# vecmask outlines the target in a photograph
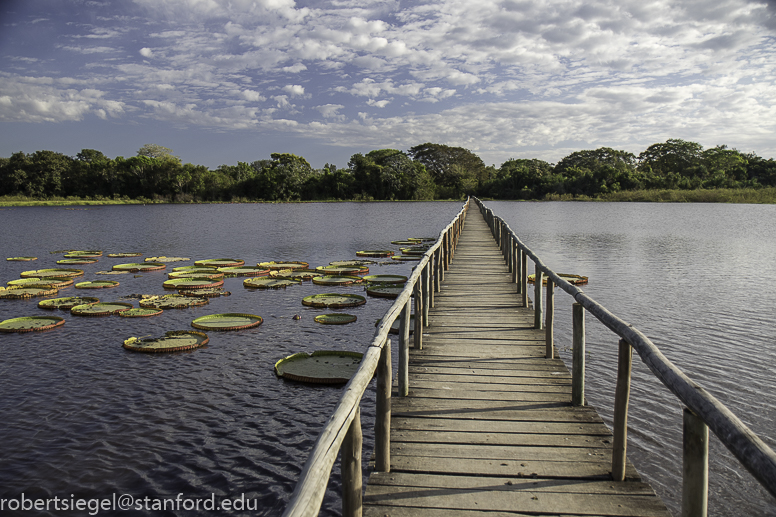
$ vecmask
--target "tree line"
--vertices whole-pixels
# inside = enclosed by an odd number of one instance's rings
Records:
[[[97,150],[84,149],[74,157],[51,151],[19,152],[8,158],[0,158],[0,196],[23,196],[36,199],[71,197],[91,199],[126,199],[181,202],[206,201],[411,200],[458,199],[470,194],[497,199],[543,199],[551,195],[598,196],[624,191],[669,189],[680,190],[776,187],[776,161],[722,146],[705,149],[698,143],[669,138],[666,142],[654,144],[638,155],[606,147],[574,152],[554,164],[538,159],[511,159],[498,166],[485,164],[479,156],[464,148],[431,143],[418,145],[407,150],[383,149],[353,155],[344,169],[327,163],[322,169],[315,169],[302,157],[287,153],[272,153],[269,159],[220,166],[215,169],[183,162],[169,149],[155,144],[143,145],[135,156],[110,158]]]

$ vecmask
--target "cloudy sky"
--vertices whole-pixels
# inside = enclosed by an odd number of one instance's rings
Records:
[[[98,149],[110,157],[131,156],[146,142],[170,147],[183,161],[211,166],[268,158],[272,152],[290,152],[306,157],[315,168],[331,162],[343,168],[353,153],[388,147],[404,150],[426,141],[466,147],[497,166],[509,158],[541,158],[553,163],[573,151],[607,146],[638,153],[651,144],[673,138],[692,140],[706,147],[722,144],[769,158],[776,154],[776,0],[296,0],[0,0],[0,156],[46,149],[74,155],[84,148]]]

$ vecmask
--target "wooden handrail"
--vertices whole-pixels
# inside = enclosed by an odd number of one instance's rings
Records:
[[[776,453],[725,406],[701,386],[692,380],[662,354],[656,345],[643,333],[611,312],[546,266],[537,255],[526,246],[504,220],[498,217],[477,198],[473,198],[490,225],[495,239],[499,243],[499,233],[505,231],[522,253],[534,262],[537,272],[541,271],[556,285],[567,293],[588,312],[631,346],[656,377],[696,415],[702,420],[739,461],[772,496],[776,497]]]
[[[374,338],[365,352],[358,370],[347,384],[337,406],[319,435],[311,453],[306,461],[288,505],[283,513],[284,517],[312,517],[319,513],[332,468],[345,439],[355,422],[360,437],[360,402],[367,387],[381,363],[385,363],[380,370],[390,372],[390,353],[384,354],[383,349],[393,322],[404,312],[407,319],[410,315],[406,308],[418,283],[425,297],[429,282],[424,286],[420,280],[429,277],[425,267],[438,266],[435,275],[441,274],[441,268],[448,265],[461,231],[471,198],[465,202],[457,215],[440,233],[435,243],[425,253],[407,281],[403,290],[383,317],[375,332]],[[385,458],[379,457],[381,452],[389,448],[389,443],[379,443],[376,436],[375,452],[378,464],[385,463]],[[378,415],[382,428],[383,440],[390,440],[389,415],[387,430],[384,415]],[[355,509],[346,507],[355,498],[345,497],[346,514],[361,515],[360,505]],[[443,261],[432,261],[433,256],[438,250],[445,255]],[[422,324],[423,314],[416,310],[415,321]],[[343,492],[348,495],[353,487],[346,487],[343,479]],[[360,438],[348,442],[360,448]],[[399,371],[398,379],[406,378],[406,372]],[[403,319],[403,331],[407,332],[407,320]],[[360,492],[360,476],[355,488]],[[389,398],[391,386],[388,380],[387,389]],[[423,333],[416,331],[417,339]],[[390,411],[390,398],[386,410]]]

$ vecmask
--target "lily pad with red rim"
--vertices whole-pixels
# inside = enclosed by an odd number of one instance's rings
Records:
[[[419,255],[395,255],[391,257],[392,260],[401,261],[420,261],[423,257]]]
[[[344,275],[351,275],[364,274],[369,272],[369,268],[366,266],[330,266],[319,266],[315,269],[327,275],[335,275],[339,276]]]
[[[33,257],[29,256],[30,257],[12,257],[5,259],[8,261],[32,261],[37,260],[37,257]]]
[[[404,289],[404,285],[390,284],[381,284],[377,285],[374,285],[367,288],[366,291],[369,296],[394,299],[398,297]]]
[[[125,311],[118,312],[118,316],[127,318],[150,317],[162,314],[163,310],[162,309],[146,308],[135,308]]]
[[[225,274],[213,268],[197,268],[186,271],[173,271],[167,274],[169,279],[182,278],[194,278],[217,279],[223,279]]]
[[[320,308],[340,308],[360,306],[366,303],[366,300],[363,296],[352,294],[324,293],[326,294],[318,294],[305,297],[302,301],[302,305]]]
[[[191,307],[202,306],[209,303],[207,298],[181,294],[167,294],[169,295],[154,296],[141,299],[139,302],[140,307],[148,309],[183,309]]]
[[[230,277],[247,276],[255,277],[258,276],[268,276],[271,269],[257,266],[244,266],[238,266],[222,267],[218,268],[218,271],[225,275]]]
[[[312,279],[312,282],[317,285],[328,286],[343,286],[360,283],[364,280],[361,277],[344,275],[343,276],[331,275],[324,275]]]
[[[62,265],[76,265],[93,264],[98,262],[99,260],[90,258],[71,258],[67,259],[64,259],[56,261],[57,264]]]
[[[63,297],[61,298],[47,299],[39,302],[38,307],[42,309],[52,310],[56,309],[69,310],[73,307],[80,305],[84,305],[94,303],[98,303],[100,300],[94,297]]]
[[[64,325],[65,321],[64,318],[52,316],[31,316],[29,317],[21,317],[0,321],[0,332],[11,333],[21,333],[47,330]]]
[[[244,280],[243,283],[244,287],[258,289],[274,289],[285,288],[291,285],[300,285],[302,281],[300,280],[289,278],[256,277],[251,277]]]
[[[163,270],[166,268],[166,265],[162,263],[152,262],[146,263],[134,263],[118,264],[113,266],[111,270],[118,271],[143,272]]]
[[[75,288],[88,289],[112,288],[120,286],[119,282],[115,281],[106,281],[92,281],[82,282],[75,284]]]
[[[218,259],[210,259],[198,260],[193,263],[197,266],[224,267],[232,267],[241,266],[245,264],[244,260],[229,258],[220,258]]]
[[[133,305],[128,303],[116,302],[100,302],[98,303],[94,303],[76,306],[71,308],[71,314],[78,316],[106,316],[116,314],[120,312],[132,309]]]
[[[31,284],[33,285],[19,286],[12,286],[0,291],[0,298],[5,299],[27,299],[35,297],[56,295],[58,293],[58,289],[49,285]]]
[[[276,375],[288,379],[296,381],[321,384],[342,384],[348,382],[358,369],[363,357],[362,353],[343,351],[316,351],[311,354],[303,352],[291,355],[276,362],[274,368]]]
[[[67,277],[71,278],[84,275],[84,271],[80,269],[58,268],[52,268],[48,269],[42,269],[23,272],[19,275],[23,278],[36,277],[52,277],[56,278]]]
[[[565,280],[573,285],[583,285],[588,283],[588,277],[579,275],[559,273],[558,276]],[[529,274],[526,280],[530,283],[535,283],[535,274]],[[547,285],[548,278],[545,274],[543,277],[543,285]]]
[[[124,341],[123,346],[125,349],[137,352],[162,353],[190,350],[204,346],[209,342],[208,336],[202,332],[192,331],[171,331],[166,333],[164,337],[158,338],[142,338],[132,337]]]
[[[107,254],[108,259],[109,258],[120,258],[137,257],[142,256],[142,253],[136,252],[127,252],[125,253],[113,253]]]
[[[332,313],[330,314],[324,314],[315,316],[314,321],[318,323],[329,325],[340,325],[352,323],[357,321],[357,316],[343,313]]]
[[[309,269],[309,263],[302,261],[270,261],[268,262],[262,262],[257,264],[258,267],[267,268],[272,270],[295,269]]]
[[[164,289],[172,289],[183,290],[196,289],[220,287],[225,283],[222,279],[194,278],[175,278],[166,281],[162,284]]]
[[[393,256],[394,252],[390,250],[363,250],[356,252],[356,256],[363,257],[368,257],[381,258]]]
[[[297,269],[293,270],[279,271],[275,278],[282,278],[301,281],[310,280],[317,277],[323,276],[323,273],[319,271],[308,269]]]
[[[191,258],[183,257],[175,257],[159,256],[157,257],[148,257],[143,260],[146,262],[154,262],[165,263],[174,262],[189,261]]]
[[[47,285],[59,289],[72,285],[75,281],[69,277],[62,277],[58,278],[52,277],[30,277],[28,278],[23,278],[14,280],[7,282],[7,285],[12,286],[27,286],[35,284],[42,285]]]
[[[378,274],[374,275],[370,275],[363,277],[364,280],[370,282],[374,283],[393,284],[402,284],[407,282],[408,277],[401,275],[397,275]]]
[[[193,320],[191,324],[194,328],[205,330],[218,330],[222,331],[247,329],[259,326],[264,321],[261,317],[253,314],[235,313],[223,313],[221,314],[214,314],[200,317]]]

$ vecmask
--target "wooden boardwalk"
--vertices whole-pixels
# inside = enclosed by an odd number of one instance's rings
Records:
[[[571,375],[560,359],[545,359],[545,331],[533,329],[534,316],[531,307],[523,307],[514,283],[487,225],[476,210],[470,211],[450,268],[429,314],[430,327],[424,329],[422,350],[410,349],[410,395],[404,398],[392,393],[391,450],[391,473],[372,472],[364,498],[364,516],[476,516],[552,515],[671,516],[649,485],[640,481],[637,471],[628,462],[625,482],[611,481],[611,432],[592,407],[571,407]]]

